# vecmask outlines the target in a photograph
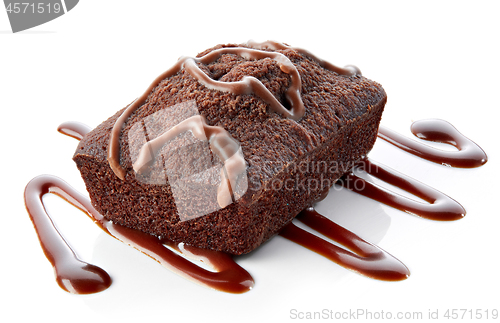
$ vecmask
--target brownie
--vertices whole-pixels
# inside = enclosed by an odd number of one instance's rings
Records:
[[[93,205],[100,213],[113,222],[173,241],[234,254],[248,253],[276,234],[302,210],[316,201],[345,173],[358,161],[368,154],[376,139],[379,124],[386,100],[386,93],[380,85],[356,73],[340,73],[323,65],[322,61],[304,51],[285,45],[276,46],[234,45],[217,45],[197,55],[199,59],[213,52],[222,50],[222,54],[209,63],[195,62],[199,69],[214,81],[232,83],[250,76],[256,79],[290,112],[293,106],[286,93],[294,82],[289,71],[282,67],[279,61],[268,57],[253,59],[224,50],[228,48],[243,48],[258,47],[260,51],[283,54],[300,74],[300,98],[305,109],[303,115],[293,118],[271,108],[269,102],[257,93],[238,93],[210,88],[183,68],[161,80],[147,93],[147,97],[128,117],[119,132],[119,165],[123,170],[123,179],[110,167],[108,147],[112,130],[125,108],[119,111],[88,134],[81,140],[74,155],[74,160],[83,177]],[[233,186],[230,203],[221,205],[217,198],[217,189],[223,181],[224,159],[217,155],[207,142],[196,137],[189,131],[183,133],[167,144],[153,157],[146,172],[134,170],[134,165],[141,148],[185,120],[198,115],[208,126],[222,128],[239,146],[239,152],[246,165],[246,171]]]

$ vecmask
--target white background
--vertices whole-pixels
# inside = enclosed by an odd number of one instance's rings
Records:
[[[443,315],[446,309],[500,309],[499,295],[498,232],[500,225],[498,206],[498,134],[499,38],[498,5],[494,2],[439,2],[311,1],[275,3],[271,1],[238,2],[234,1],[104,1],[82,0],[73,10],[58,19],[24,32],[12,35],[5,10],[0,9],[0,96],[1,116],[2,223],[0,230],[2,257],[1,275],[3,300],[0,304],[2,316],[14,315],[15,321],[49,318],[56,322],[120,319],[121,323],[153,318],[155,322],[194,319],[205,321],[290,321],[293,308],[301,312],[329,310],[336,312],[363,309],[374,312],[422,312],[425,319],[430,309]],[[256,278],[254,290],[242,295],[225,294],[199,286],[168,271],[147,257],[100,232],[84,215],[53,196],[48,199],[56,221],[82,258],[106,269],[115,281],[111,288],[99,294],[87,296],[69,295],[56,285],[50,265],[43,254],[23,203],[23,189],[31,178],[45,173],[59,176],[84,193],[85,187],[71,158],[77,142],[56,132],[57,126],[64,121],[77,120],[94,127],[141,94],[151,81],[183,55],[191,56],[218,43],[240,43],[251,39],[261,41],[272,39],[302,47],[337,65],[356,64],[364,75],[381,83],[389,94],[382,124],[410,136],[411,121],[426,118],[444,118],[485,149],[489,157],[487,165],[476,169],[452,169],[415,158],[379,140],[370,155],[374,159],[439,189],[460,202],[469,213],[461,221],[442,223],[416,218],[350,192],[334,192],[317,208],[330,218],[393,254],[409,267],[411,275],[407,281],[392,283],[375,281],[348,271],[313,253],[280,237],[276,237],[248,255],[235,259]]]

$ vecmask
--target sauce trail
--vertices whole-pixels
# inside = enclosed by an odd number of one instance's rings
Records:
[[[389,184],[391,184],[412,194],[428,202],[424,203],[416,201],[369,182],[351,172],[343,176],[338,183],[348,189],[365,196],[385,204],[413,215],[428,219],[442,221],[451,221],[460,219],[465,216],[466,212],[464,208],[457,202],[443,193],[435,189],[420,182],[413,178],[398,172],[388,167],[366,158],[356,166],[369,174]]]
[[[62,289],[68,292],[76,294],[88,294],[100,292],[108,288],[111,284],[111,279],[107,273],[102,269],[98,267],[84,262],[77,258],[73,251],[57,230],[46,212],[43,200],[42,199],[45,194],[52,193],[61,197],[76,207],[84,211],[88,211],[92,207],[90,203],[86,203],[77,192],[67,187],[67,184],[55,177],[44,175],[35,178],[27,184],[25,191],[25,204],[40,241],[41,246],[47,258],[54,268],[57,282]]]
[[[352,252],[346,250],[324,240],[302,229],[291,223],[284,227],[280,235],[327,258],[341,266],[371,278],[388,281],[399,281],[409,278],[410,272],[407,267],[397,259],[377,246],[367,242],[352,232],[344,228],[316,212],[311,206],[303,211],[295,218],[318,232],[352,250]]]
[[[378,136],[382,139],[407,152],[424,159],[447,166],[463,168],[472,168],[484,165],[487,161],[487,155],[477,144],[462,134],[452,125],[446,121],[438,119],[428,119],[416,121],[412,124],[411,129],[412,133],[417,137],[424,140],[452,145],[460,151],[445,151],[434,148],[406,137],[386,127],[380,126]]]
[[[52,193],[61,197],[74,206],[83,211],[103,230],[110,235],[144,253],[166,267],[202,285],[222,291],[233,293],[242,293],[251,289],[255,283],[248,272],[234,262],[230,255],[220,252],[186,246],[177,246],[170,242],[162,241],[151,235],[113,223],[107,220],[95,210],[88,199],[58,177],[47,175],[42,175],[33,179],[27,186],[25,192],[25,201],[28,212],[33,222],[43,250],[56,271],[56,279],[61,288],[71,293],[80,294],[88,294],[100,292],[108,288],[111,283],[111,279],[107,273],[100,268],[79,260],[71,248],[57,231],[45,209],[42,198],[44,194]],[[205,270],[165,247],[165,243],[176,249],[187,257],[202,259],[217,272]]]

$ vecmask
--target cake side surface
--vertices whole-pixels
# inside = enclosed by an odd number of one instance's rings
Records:
[[[313,202],[346,171],[345,167],[365,156],[373,145],[386,98],[385,92],[380,85],[361,76],[342,76],[324,69],[313,60],[291,49],[279,50],[296,66],[302,81],[301,95],[306,109],[304,117],[298,121],[285,118],[269,109],[263,100],[252,94],[240,95],[208,89],[183,70],[164,80],[149,94],[148,99],[125,123],[120,140],[120,163],[126,170],[125,180],[119,179],[109,167],[106,155],[110,132],[121,110],[82,139],[73,157],[85,182],[93,204],[100,213],[115,222],[175,241],[236,254],[249,252],[276,233],[299,212]],[[181,105],[188,101],[193,103],[208,124],[222,127],[239,142],[247,165],[248,188],[237,202],[211,213],[182,222],[176,209],[184,202],[191,208],[198,207],[191,201],[179,201],[172,198],[172,188],[167,180],[161,184],[149,184],[139,181],[132,168],[134,143],[140,141],[132,133],[144,120],[169,107]],[[211,78],[231,83],[249,75],[259,79],[272,94],[282,102],[292,79],[272,59],[248,60],[236,55],[223,55],[214,63],[199,66]],[[186,135],[175,143],[183,154],[171,154],[166,163],[181,174],[184,164],[200,163],[199,155],[208,154],[198,145],[183,145],[193,141]],[[205,188],[217,178],[213,174],[200,178],[191,185],[206,199],[214,199],[213,192]],[[301,166],[315,163],[329,166],[321,171]],[[180,120],[192,112],[180,109]],[[305,180],[318,185],[301,185]],[[202,169],[211,165],[196,165]],[[169,117],[168,122],[178,122]],[[189,189],[189,185],[179,189]]]

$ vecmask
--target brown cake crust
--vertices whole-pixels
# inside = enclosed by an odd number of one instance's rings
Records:
[[[278,51],[290,59],[299,71],[302,83],[301,97],[307,112],[299,122],[285,118],[267,108],[267,104],[255,95],[240,95],[208,89],[184,70],[161,82],[150,94],[146,102],[127,120],[120,138],[120,164],[126,171],[125,180],[120,180],[108,166],[107,151],[111,129],[123,110],[119,111],[83,138],[75,152],[74,159],[86,184],[93,206],[107,218],[114,222],[178,242],[184,242],[194,246],[224,251],[233,254],[242,254],[251,251],[275,234],[303,209],[312,203],[357,161],[367,154],[374,144],[386,98],[385,92],[380,85],[359,75],[343,76],[325,69],[312,60],[292,49]],[[248,189],[241,199],[221,210],[186,221],[180,221],[170,185],[145,184],[137,180],[132,165],[129,146],[129,132],[134,124],[160,110],[191,100],[195,102],[200,114],[205,118],[208,124],[223,127],[240,143],[247,165]],[[199,67],[213,79],[229,82],[241,80],[245,76],[255,76],[285,105],[285,93],[290,84],[290,76],[282,71],[273,59],[249,61],[236,55],[227,54],[210,64]],[[177,167],[189,160],[196,161],[199,153],[194,146],[193,151],[183,152],[183,158],[172,156],[170,167]],[[197,55],[201,56],[217,48],[246,45],[219,45]]]

